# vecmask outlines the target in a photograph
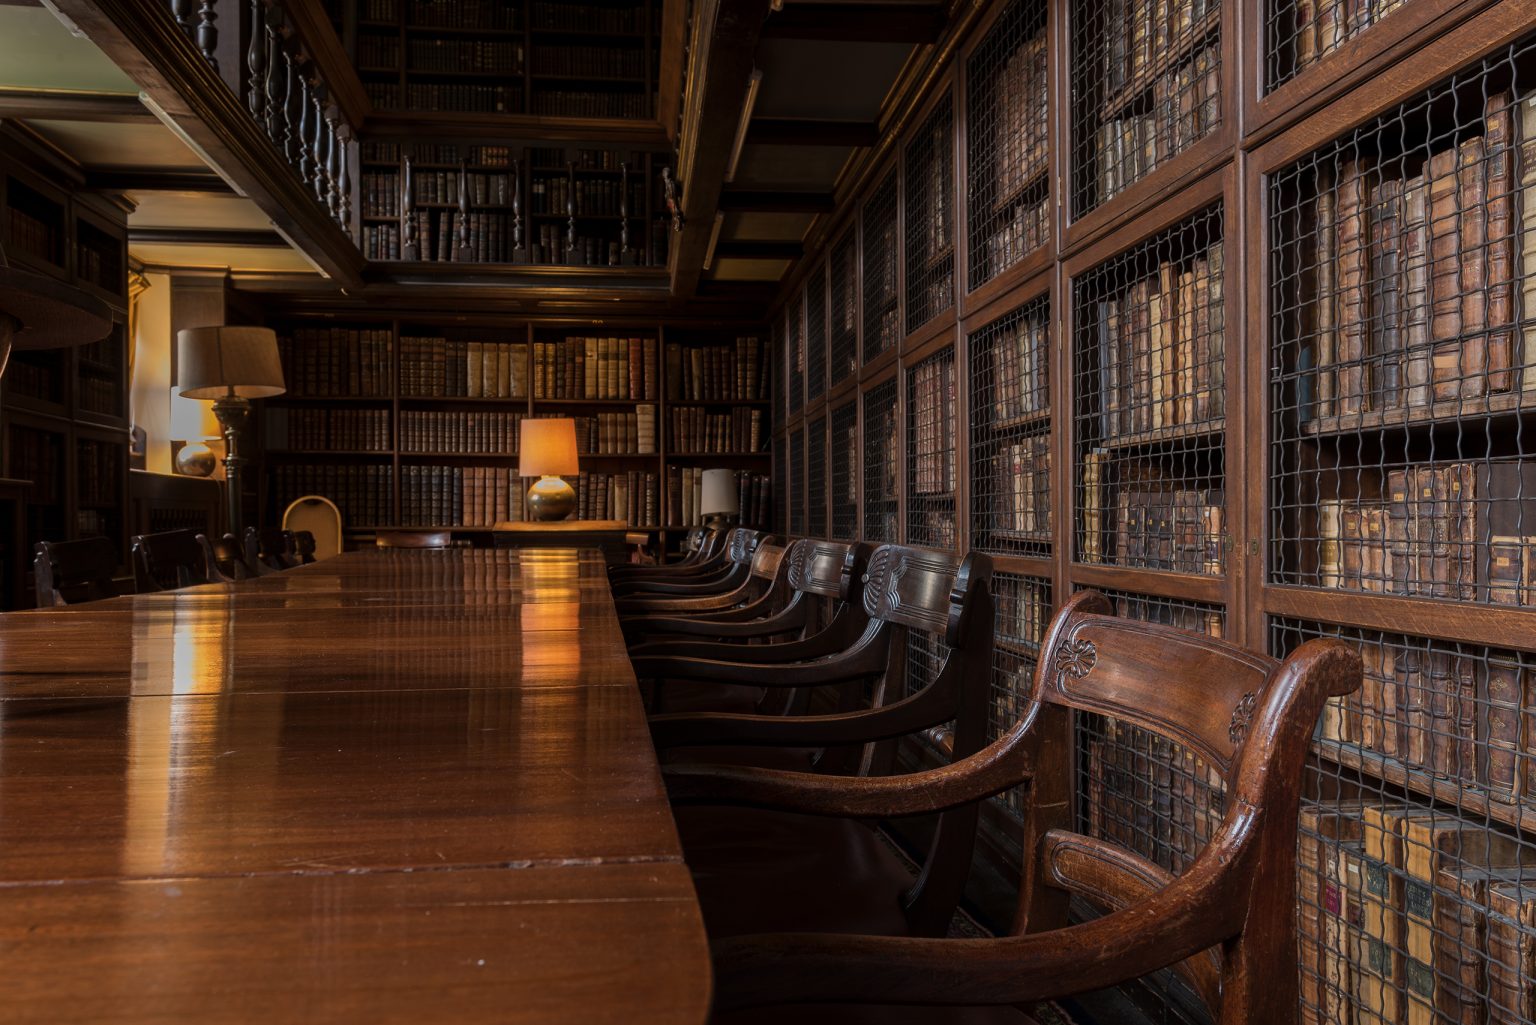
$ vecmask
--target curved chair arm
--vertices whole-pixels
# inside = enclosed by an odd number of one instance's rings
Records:
[[[846,645],[834,644],[821,632],[808,638],[749,646],[738,643],[716,642],[687,638],[665,639],[638,645],[630,650],[631,660],[642,657],[657,657],[701,659],[728,663],[750,659],[754,664],[801,662],[830,658],[846,651]],[[783,628],[763,632],[762,637],[783,632]]]
[[[1144,902],[1079,925],[1056,930],[992,939],[966,940],[814,934],[785,934],[737,937],[713,944],[717,1011],[785,1003],[864,1002],[886,1004],[1026,1004],[1109,987],[1173,965],[1237,934],[1247,909],[1247,897],[1236,892],[1241,874],[1208,853],[1173,883]],[[1222,851],[1220,858],[1252,852]]]
[[[705,618],[698,619],[679,617],[646,616],[632,617],[621,621],[621,627],[631,643],[630,655],[692,655],[709,657],[707,652],[694,650],[691,646],[710,643],[697,638],[723,639],[740,641],[775,637],[802,629],[808,617],[805,611],[801,610],[785,615],[778,615],[736,622]],[[740,644],[723,646],[738,655],[743,654],[753,655],[756,660],[763,646],[746,647]],[[721,658],[730,658],[731,654],[721,654]]]
[[[692,597],[634,596],[615,599],[615,607],[621,617],[629,617],[678,613],[683,614],[736,609],[751,602],[752,596],[749,583],[734,589]]]
[[[620,616],[620,625],[626,636],[626,642],[632,646],[643,643],[648,636],[659,637],[677,635],[696,637],[742,636],[747,637],[778,632],[795,627],[770,628],[759,631],[758,627],[784,617],[785,621],[800,619],[803,626],[804,615],[797,611],[785,617],[785,610],[775,611],[771,600],[764,598],[741,605],[720,609],[703,610],[675,616],[652,613],[632,613]]]
[[[728,608],[690,611],[686,617],[664,617],[657,613],[632,613],[621,616],[621,626],[627,635],[632,632],[631,625],[643,626],[646,620],[666,618],[677,624],[685,623],[696,624],[760,621],[777,616],[808,617],[809,608],[798,593],[786,604],[780,606],[774,587],[770,583],[760,596],[746,603]],[[676,630],[670,627],[665,632],[688,632],[706,636],[710,635],[708,631]]]
[[[636,655],[631,660],[636,676],[641,679],[666,679],[732,683],[763,687],[800,687],[833,684],[880,675],[886,669],[888,644],[880,643],[889,637],[883,626],[877,625],[867,630],[852,647],[816,661],[787,664],[665,656]],[[756,648],[739,652],[733,649],[732,655],[754,653]]]
[[[653,594],[660,595],[696,595],[726,589],[749,577],[751,569],[743,564],[732,564],[721,572],[684,581],[665,580],[661,581],[631,581],[612,583],[611,588],[615,598]]]

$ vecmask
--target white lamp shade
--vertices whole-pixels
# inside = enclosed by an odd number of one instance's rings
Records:
[[[170,439],[178,441],[196,441],[220,437],[222,432],[209,402],[186,398],[174,387],[171,391],[170,410]]]
[[[286,390],[275,333],[271,329],[256,327],[216,326],[181,330],[178,334],[176,383],[183,397],[195,399],[214,399],[228,395],[246,398],[261,398],[281,394]]]
[[[519,452],[519,475],[525,477],[577,474],[579,469],[574,418],[528,418],[520,421]]]
[[[735,472],[728,469],[711,469],[704,471],[702,478],[701,513],[705,515],[737,515],[740,511],[738,486]]]

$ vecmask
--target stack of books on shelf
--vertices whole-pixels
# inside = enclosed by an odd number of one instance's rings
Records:
[[[1527,310],[1536,296],[1536,277],[1521,270],[1536,265],[1536,232],[1516,228],[1536,215],[1536,95],[1525,97],[1516,108],[1511,93],[1499,91],[1484,101],[1484,133],[1432,154],[1418,175],[1406,176],[1401,162],[1378,166],[1364,156],[1342,160],[1336,177],[1325,168],[1317,183],[1314,270],[1309,339],[1298,354],[1300,377],[1297,401],[1302,422],[1326,421],[1344,428],[1359,413],[1393,410],[1406,420],[1456,414],[1496,403],[1501,393],[1536,391],[1536,360],[1529,355],[1536,328],[1520,327],[1523,352],[1516,353],[1516,282]]]
[[[666,345],[666,379],[669,398],[681,401],[724,401],[766,399],[767,375],[764,361],[771,356],[756,337],[740,337],[731,345],[682,346],[679,342]]]
[[[551,264],[585,266],[621,266],[626,254],[636,252],[632,235],[629,249],[625,249],[620,238],[608,238],[579,234],[572,239],[568,234],[565,223],[556,224],[549,223],[534,225],[528,255],[529,262],[536,264]]]
[[[995,456],[996,462],[992,471],[997,482],[991,521],[993,535],[1020,541],[1050,542],[1050,435],[1038,435],[1001,446]],[[978,483],[978,500],[982,488]]]
[[[457,211],[417,209],[414,217],[418,258],[427,262],[511,262],[513,254],[512,220],[509,214],[480,211],[462,217]],[[401,228],[392,224],[365,225],[363,245],[365,255],[371,260],[402,259]],[[461,260],[459,230],[460,223],[467,223],[469,260]]]
[[[363,0],[358,16],[365,21],[380,23],[393,23],[399,21],[400,11],[398,0]]]
[[[1049,410],[1049,327],[1044,314],[1023,317],[996,339],[993,355],[996,377],[993,390],[996,427],[1005,428],[1017,423],[1031,421]]]
[[[457,170],[424,171],[413,168],[412,175],[413,199],[416,204],[458,204],[460,176]],[[465,172],[466,197],[471,203],[481,205],[510,205],[514,190],[514,181],[509,173]],[[398,180],[394,173],[384,177]]]
[[[578,171],[620,171],[626,164],[632,174],[643,165],[644,155],[640,153],[605,149],[578,149],[572,150],[546,147],[529,149],[529,163],[536,168],[564,168],[568,163]]]
[[[400,414],[399,445],[402,452],[515,455],[518,451],[519,425],[526,413],[520,412],[479,412],[402,410]]]
[[[1205,253],[1182,268],[1165,262],[1152,276],[1141,278],[1115,297],[1098,303],[1097,315],[1102,437],[1112,439],[1197,426],[1216,427],[1224,417],[1224,326],[1222,245],[1212,241]]]
[[[530,10],[530,21],[535,30],[543,30],[621,34],[638,33],[643,29],[640,6],[604,6],[541,0],[532,4]]]
[[[462,163],[472,167],[487,167],[506,168],[511,166],[512,149],[504,145],[469,145],[430,143],[423,142],[406,144],[379,142],[364,142],[360,150],[363,164],[399,164],[403,158],[410,157],[418,166],[424,164],[444,164],[456,167]]]
[[[362,212],[363,217],[399,217],[401,210],[401,197],[400,176],[398,172],[365,171],[360,176]]]
[[[703,407],[673,407],[670,411],[670,451],[677,453],[709,453],[760,452],[764,446],[763,409],[736,408],[727,413],[707,413]]]
[[[994,600],[998,642],[1031,652],[1037,651],[1053,612],[1049,596],[1049,585],[1044,582],[1036,582],[1026,579],[996,577]]]
[[[13,396],[22,396],[56,402],[61,401],[61,374],[58,362],[45,352],[36,354],[42,358],[29,358],[32,354],[22,352],[15,355],[6,368],[4,382],[5,392]]]
[[[18,250],[33,257],[50,262],[59,262],[59,230],[56,222],[35,217],[26,211],[15,205],[14,201],[9,210],[9,242]]]
[[[411,26],[502,31],[515,31],[521,28],[520,5],[506,0],[411,0],[406,10],[406,23]]]
[[[1364,799],[1306,805],[1301,811],[1298,859],[1298,939],[1302,962],[1301,993],[1304,1020],[1315,1022],[1525,1022],[1536,1016],[1530,966],[1536,953],[1536,875],[1528,850],[1510,838],[1446,812],[1387,801]]]
[[[451,340],[440,337],[401,336],[400,393],[405,396],[428,397],[520,398],[527,397],[528,345],[522,342],[482,342]]]
[[[393,521],[393,467],[386,465],[312,465],[285,463],[271,468],[278,513],[294,500],[304,495],[320,495],[333,501],[341,512],[344,528],[387,524]]]
[[[398,84],[382,82],[364,82],[364,88],[365,94],[373,107],[377,109],[394,110],[400,109],[404,106],[402,89]]]
[[[643,455],[656,453],[656,406],[649,404],[640,404],[631,412],[608,412],[575,417],[578,451],[583,454]],[[539,416],[558,416],[545,412]]]
[[[77,474],[77,500],[80,505],[115,506],[121,503],[120,489],[123,471],[124,447],[121,443],[110,443],[88,439],[79,439],[76,450]]]
[[[1116,493],[1113,562],[1123,566],[1213,575],[1222,573],[1223,553],[1224,492],[1218,489],[1145,490],[1123,487]]]
[[[567,117],[613,118],[641,118],[647,116],[649,100],[643,93],[635,91],[615,92],[541,88],[534,91],[532,113],[536,115]]]
[[[408,526],[444,526],[465,525],[465,486],[479,479],[481,475],[465,473],[466,467],[412,464],[401,466],[401,524]],[[494,468],[491,477],[510,476],[511,469]]]
[[[524,52],[522,43],[514,41],[437,38],[410,38],[407,44],[409,62],[407,70],[435,72],[468,72],[515,76],[521,74],[524,66]]]
[[[515,475],[515,469],[502,467],[481,467],[460,467],[454,484],[458,490],[457,504],[454,508],[464,526],[493,526],[499,522],[518,521],[525,519],[525,502],[527,482]]]
[[[1482,462],[1408,466],[1386,472],[1384,499],[1318,499],[1318,582],[1322,587],[1510,605],[1536,606],[1536,465],[1515,458]]]
[[[865,353],[882,352],[896,345],[903,335],[898,306],[898,254],[894,210],[887,220],[871,223],[867,221],[864,230],[873,234],[873,238],[866,236],[864,246],[866,328]],[[867,322],[871,311],[876,315],[876,323],[872,325]]]
[[[925,184],[921,192],[923,199],[920,210],[907,209],[908,218],[918,223],[908,228],[909,246],[914,241],[913,230],[918,231],[915,250],[907,259],[922,261],[920,270],[915,277],[910,274],[908,280],[909,294],[907,300],[909,307],[933,314],[953,306],[953,246],[951,149],[949,145],[931,145],[920,168],[909,167],[909,174],[916,173]]]
[[[622,78],[639,79],[645,76],[645,53],[639,47],[617,48],[611,46],[545,45],[534,50],[532,65],[534,74],[561,77],[576,77],[592,79]]]
[[[956,475],[955,416],[955,375],[953,362],[948,360],[929,360],[915,367],[912,374],[913,464],[912,490],[923,495],[948,494],[954,492]]]
[[[654,472],[636,471],[610,474],[582,472],[576,484],[577,500],[576,518],[583,520],[622,520],[632,526],[650,526],[658,524],[659,503],[658,474]]]
[[[299,328],[279,338],[279,347],[288,395],[322,397],[355,396],[389,396],[391,389],[389,366],[391,333],[389,329]]]
[[[357,41],[356,57],[359,70],[398,70],[400,61],[400,41],[398,36],[393,34],[387,35],[361,34]]]
[[[62,502],[63,467],[64,463],[61,436],[53,433],[12,425],[7,433],[7,445],[10,456],[9,470],[20,479],[33,482],[27,493],[28,504],[49,505]]]
[[[388,409],[322,409],[279,407],[267,409],[265,439],[267,447],[274,450],[388,451],[390,447],[389,413]]]
[[[562,173],[557,175],[537,175],[532,180],[530,192],[532,214],[567,214],[569,204],[574,204],[574,213],[579,216],[617,216],[624,200],[623,183],[618,179],[598,179],[580,178],[574,180]],[[643,211],[643,204],[634,193],[640,186],[638,179],[631,184],[631,193],[627,200],[627,211],[631,216]]]
[[[995,191],[999,204],[1007,203],[1028,185],[1044,176],[1048,154],[1047,61],[1046,41],[1043,34],[1030,38],[1010,55],[995,83],[997,118],[994,135],[997,147]]]
[[[719,511],[701,509],[703,467],[673,467],[667,469],[667,526],[697,526],[705,517]],[[771,488],[768,475],[739,471],[737,477],[740,523],[747,525],[768,523],[771,517]]]
[[[1294,0],[1295,29],[1291,41],[1294,47],[1295,72],[1299,72],[1405,4],[1408,0]]]
[[[657,399],[657,342],[654,338],[572,337],[558,342],[535,342],[533,348],[534,398],[602,400]]]

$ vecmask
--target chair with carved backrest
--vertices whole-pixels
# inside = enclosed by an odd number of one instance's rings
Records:
[[[1312,640],[1279,662],[1205,635],[1115,617],[1103,596],[1085,591],[1070,599],[1050,627],[1028,701],[1017,724],[985,749],[943,768],[895,777],[845,778],[735,766],[675,765],[664,770],[675,802],[741,804],[829,817],[892,818],[955,810],[1023,783],[1028,787],[1021,896],[1010,936],[962,940],[788,930],[774,934],[719,936],[714,946],[718,1021],[729,1022],[729,1010],[754,1006],[839,1004],[839,1021],[860,1021],[849,1005],[929,1005],[936,1021],[950,1022],[957,1005],[986,1005],[1013,1022],[1030,1020],[1006,1007],[1109,987],[1170,967],[1193,983],[1220,1025],[1290,1025],[1296,1014],[1295,851],[1300,786],[1313,728],[1327,698],[1355,691],[1363,679],[1360,659],[1340,640]],[[1102,715],[1164,740],[1196,757],[1225,788],[1224,810],[1209,839],[1178,877],[1116,842],[1071,831],[1073,747],[1064,740],[1073,713]],[[1066,901],[1076,893],[1099,905],[1106,914],[1083,924],[1067,926]]]
[[[226,533],[212,540],[206,535],[200,533],[196,535],[197,542],[202,549],[211,576],[213,571],[218,571],[227,581],[238,582],[252,578],[255,574],[245,562],[245,553],[243,545],[233,534]]]
[[[244,539],[246,562],[257,569],[261,576],[297,567],[301,562],[293,532],[280,528],[269,528],[262,530],[252,527],[247,527]]]
[[[119,563],[116,546],[107,537],[93,537],[75,541],[58,542],[40,541],[35,545],[34,570],[37,606],[43,608],[70,605],[118,596],[120,592],[113,575]]]
[[[621,588],[632,587],[639,584],[700,582],[714,578],[731,568],[730,548],[733,541],[744,528],[734,528],[730,530],[710,530],[703,537],[695,557],[676,563],[658,565],[616,564],[609,566],[607,572],[616,594],[622,593]]]
[[[675,599],[683,604],[674,612],[650,611],[620,615],[620,622],[629,644],[654,643],[657,638],[672,636],[732,637],[742,639],[754,639],[786,633],[803,625],[804,615],[792,608],[788,582],[790,546],[783,545],[777,537],[759,541],[752,555],[750,567],[751,580],[750,597],[733,605],[715,608],[713,602],[702,608],[693,608],[694,599]],[[776,629],[764,624],[781,616]]]
[[[610,581],[619,614],[666,610],[671,602],[681,599],[704,599],[705,603],[693,607],[721,607],[707,605],[712,601],[734,605],[751,596],[748,592],[753,591],[752,557],[761,542],[770,537],[767,533],[749,529],[737,528],[730,533],[723,560],[716,569],[691,575],[685,579]]]
[[[286,531],[292,535],[294,544],[294,551],[299,560],[301,565],[308,565],[317,561],[317,541],[313,533],[308,530],[299,529],[299,530]]]
[[[816,715],[675,713],[652,716],[652,740],[665,755],[678,748],[746,747],[865,751],[857,772],[869,772],[871,746],[953,723],[953,758],[962,759],[981,749],[986,738],[993,642],[990,558],[976,553],[967,556],[897,545],[875,547],[861,578],[860,602],[868,623],[853,644],[837,655],[786,663],[661,656],[634,656],[637,675],[675,680],[702,680],[775,690],[827,686],[864,691],[864,705]],[[971,860],[978,809],[973,803],[940,816],[921,876],[916,880],[864,824],[847,821],[825,832],[802,817],[749,816],[724,834],[718,808],[696,818],[685,808],[679,819],[691,865],[714,865],[695,878],[705,902],[707,924],[715,911],[729,918],[735,911],[726,900],[711,906],[710,890],[731,891],[733,880],[789,871],[816,861],[822,848],[836,847],[869,866],[894,901],[889,908],[917,935],[941,935],[949,926]],[[897,691],[906,667],[907,639],[920,634],[948,649],[939,668],[924,686]],[[815,885],[815,880],[796,877],[763,883],[765,890]],[[844,891],[822,894],[824,913],[852,895]],[[723,859],[745,851],[745,859],[728,865]]]
[[[607,571],[611,580],[655,578],[660,579],[683,570],[689,570],[715,555],[724,541],[726,531],[700,527],[689,528],[679,546],[680,558],[675,561],[646,564],[631,563],[610,565]]]
[[[211,583],[227,583],[233,581],[208,561],[207,552],[193,530],[175,530],[134,536],[130,544],[137,588],[140,593],[145,593]]]

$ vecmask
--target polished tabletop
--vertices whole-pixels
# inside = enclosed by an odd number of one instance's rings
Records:
[[[583,550],[388,550],[355,553],[256,580],[0,616],[0,936],[9,985],[0,993],[0,1021],[560,1022],[701,1023],[707,1016],[710,970],[704,933],[598,552]]]

